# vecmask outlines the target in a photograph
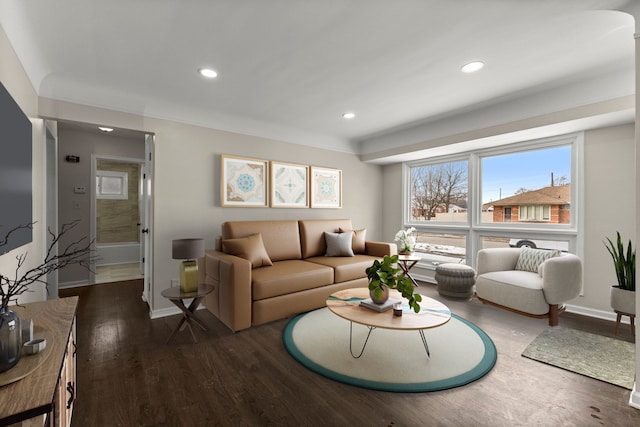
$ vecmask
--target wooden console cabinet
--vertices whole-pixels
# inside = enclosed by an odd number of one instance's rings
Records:
[[[34,325],[34,337],[38,338],[38,331],[46,330],[48,347],[50,352],[38,367],[22,379],[0,387],[0,426],[70,426],[73,404],[77,394],[76,377],[76,315],[78,296],[41,302],[31,303],[11,308],[22,318],[32,318]]]

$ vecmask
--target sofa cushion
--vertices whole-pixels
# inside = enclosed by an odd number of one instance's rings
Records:
[[[275,261],[271,267],[252,270],[252,300],[258,300],[283,295],[332,284],[334,280],[334,275],[333,270],[329,267],[310,262],[298,260]]]
[[[556,250],[550,250],[534,249],[526,247],[522,247],[518,260],[515,267],[515,270],[538,273],[539,266],[548,259],[560,255],[560,251]]]
[[[366,251],[366,229],[354,230],[345,229],[341,227],[339,229],[339,233],[352,232],[352,249],[355,254],[364,254]]]
[[[366,274],[365,270],[372,265],[373,261],[378,258],[372,256],[357,254],[352,257],[328,257],[324,256],[308,258],[307,261],[331,267],[334,271],[335,283],[339,283],[362,278],[366,278]]]
[[[351,257],[355,255],[352,249],[352,233],[334,233],[324,232],[324,235],[327,248],[325,256],[332,257]]]
[[[271,266],[272,263],[265,249],[262,238],[260,233],[246,237],[231,239],[226,239],[222,241],[222,244],[224,252],[233,255],[249,260],[252,264],[252,268],[256,268],[264,266]]]
[[[300,234],[297,220],[274,220],[272,221],[229,221],[222,224],[222,239],[227,239],[244,237],[259,233],[261,234],[264,246],[271,261],[276,261],[301,258]]]
[[[300,241],[302,252],[302,258],[305,259],[310,257],[321,256],[325,255],[326,251],[326,244],[324,236],[324,232],[338,232],[339,228],[352,229],[352,224],[350,219],[332,219],[328,220],[299,220],[300,234]]]

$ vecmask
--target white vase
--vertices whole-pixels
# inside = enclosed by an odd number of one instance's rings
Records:
[[[623,313],[635,315],[636,311],[636,302],[635,291],[621,289],[617,286],[612,286],[610,292],[610,302],[611,306],[615,311]]]

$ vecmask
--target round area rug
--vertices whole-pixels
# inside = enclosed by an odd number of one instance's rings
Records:
[[[423,331],[432,356],[428,357],[418,331],[402,331],[377,328],[372,331],[363,354],[358,360],[352,357],[349,348],[349,334],[350,322],[335,315],[325,308],[296,316],[286,326],[283,338],[285,347],[294,358],[310,370],[334,380],[359,387],[392,392],[422,392],[442,390],[465,385],[486,375],[495,365],[497,354],[495,346],[490,337],[476,325],[454,314],[449,322],[441,326]],[[368,327],[353,323],[353,343],[354,353],[358,353],[367,339]]]

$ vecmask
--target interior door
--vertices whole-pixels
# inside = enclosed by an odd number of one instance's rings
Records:
[[[140,203],[141,209],[141,225],[140,229],[141,235],[141,266],[144,277],[144,286],[142,298],[149,304],[150,311],[153,309],[152,304],[151,285],[153,282],[153,261],[152,248],[153,242],[152,225],[152,206],[153,170],[153,152],[154,136],[148,133],[145,137],[145,159],[142,176],[142,203]]]

